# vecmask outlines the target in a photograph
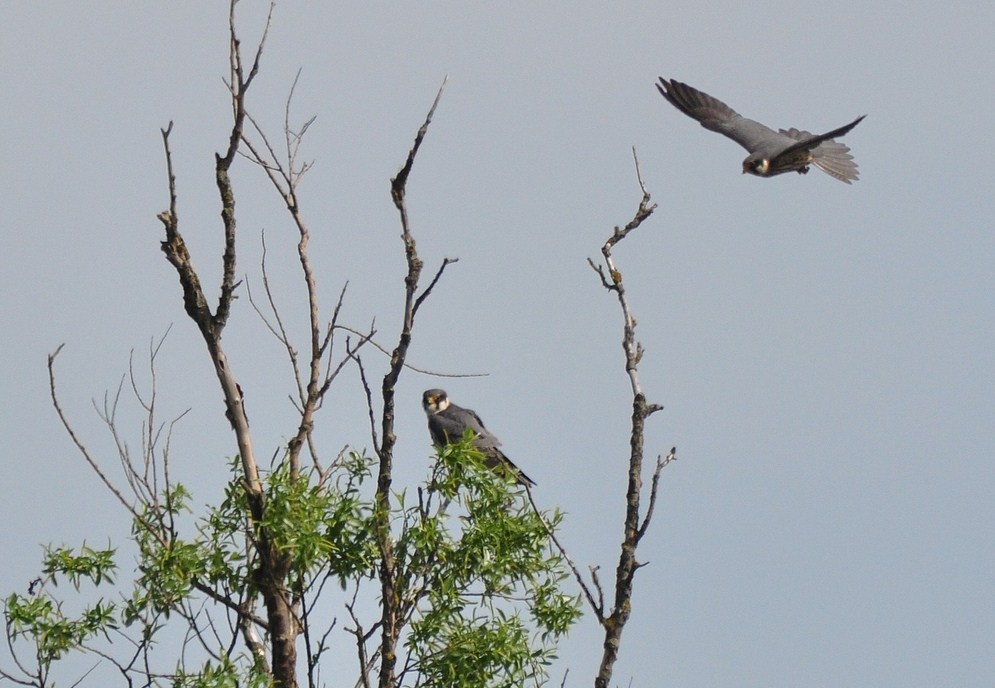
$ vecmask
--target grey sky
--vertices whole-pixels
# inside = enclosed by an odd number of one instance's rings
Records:
[[[388,342],[399,324],[403,258],[388,187],[445,74],[451,79],[409,184],[409,207],[420,253],[432,269],[446,256],[459,257],[419,316],[410,361],[429,369],[490,375],[452,382],[406,372],[400,384],[398,485],[413,485],[427,470],[431,450],[419,398],[424,388],[445,386],[455,403],[477,409],[516,463],[536,481],[539,502],[568,511],[563,537],[578,562],[614,570],[621,528],[628,407],[617,306],[587,265],[614,226],[629,220],[639,198],[629,148],[637,147],[646,184],[660,208],[617,252],[646,349],[641,376],[650,399],[667,407],[651,421],[648,446],[655,454],[677,444],[679,461],[665,470],[656,520],[646,540],[616,682],[638,686],[989,686],[995,683],[995,525],[993,298],[993,7],[992,3],[723,3],[693,9],[650,3],[550,7],[280,3],[249,109],[277,136],[286,95],[297,68],[303,68],[294,108],[298,122],[317,114],[303,153],[317,162],[301,189],[325,309],[349,280],[344,319],[360,329],[375,321]],[[23,589],[37,571],[41,543],[120,542],[129,524],[61,432],[48,400],[45,355],[66,341],[58,367],[62,402],[89,445],[115,467],[111,444],[90,407],[171,323],[159,368],[162,418],[193,408],[176,430],[173,465],[200,504],[217,498],[234,443],[203,345],[183,311],[177,279],[159,250],[162,228],[154,216],[168,204],[159,128],[172,119],[181,227],[206,282],[216,277],[221,246],[212,157],[226,142],[226,9],[223,3],[17,3],[0,22],[0,195],[2,202],[0,425],[8,476],[0,487],[1,593]],[[762,179],[740,174],[743,150],[677,112],[653,88],[657,75],[686,81],[766,125],[823,131],[868,114],[846,138],[860,168],[861,180],[848,187],[818,172]],[[277,345],[242,297],[225,337],[262,456],[274,451],[293,428],[288,368]],[[243,273],[259,289],[259,233],[266,229],[270,268],[288,314],[301,296],[291,227],[259,171],[244,163],[236,172]],[[370,446],[356,380],[348,376],[320,421],[325,451]],[[588,684],[601,648],[588,616],[561,651],[573,685]],[[242,0],[240,27],[246,46],[260,33],[265,4]],[[140,417],[129,404],[120,419],[137,445]],[[385,362],[368,352],[366,361],[378,378]]]

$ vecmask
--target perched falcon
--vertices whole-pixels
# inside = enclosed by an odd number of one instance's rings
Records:
[[[821,135],[814,135],[806,131],[795,129],[781,129],[777,132],[760,123],[743,117],[722,102],[681,82],[660,78],[657,87],[663,97],[683,113],[699,121],[703,127],[727,136],[751,152],[743,162],[743,172],[766,177],[793,171],[803,174],[808,172],[810,164],[814,164],[828,174],[848,184],[858,178],[857,168],[847,146],[832,139],[843,136],[856,126],[866,116],[861,116],[849,124]]]
[[[451,403],[445,391],[440,389],[430,389],[423,393],[423,407],[427,415],[430,434],[434,444],[441,447],[461,439],[468,428],[473,430],[476,435],[474,446],[485,454],[485,465],[493,469],[502,466],[506,472],[511,474],[519,485],[534,486],[534,482],[507,458],[499,448],[501,444],[497,438],[487,430],[479,416],[472,410],[463,408]]]

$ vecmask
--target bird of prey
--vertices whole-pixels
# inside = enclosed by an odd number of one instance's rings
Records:
[[[740,144],[751,153],[743,160],[743,172],[763,177],[768,177],[792,171],[805,175],[812,163],[834,178],[849,184],[858,178],[858,171],[848,147],[833,139],[844,136],[866,117],[861,115],[851,123],[821,135],[814,135],[809,132],[792,128],[775,131],[760,123],[743,117],[724,103],[686,84],[660,77],[657,88],[663,97],[683,113],[699,121],[703,127],[722,134]]]
[[[484,464],[491,469],[498,469],[514,477],[516,483],[523,486],[535,486],[534,482],[507,458],[499,448],[501,444],[497,438],[487,430],[479,416],[473,410],[460,407],[450,401],[446,392],[440,389],[430,389],[423,393],[423,407],[428,417],[428,426],[433,443],[440,448],[462,439],[466,430],[471,429],[475,434],[474,446],[485,455]]]

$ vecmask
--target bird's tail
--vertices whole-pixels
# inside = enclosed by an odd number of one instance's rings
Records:
[[[845,183],[849,184],[858,179],[859,175],[857,164],[853,160],[849,147],[833,139],[828,139],[811,150],[812,163],[831,176]],[[808,131],[793,129],[783,130],[780,132],[797,140],[802,141],[814,137]]]
[[[535,482],[520,469],[498,449],[492,447],[485,455],[485,465],[490,468],[513,479],[519,485],[527,487],[531,487],[535,486]]]

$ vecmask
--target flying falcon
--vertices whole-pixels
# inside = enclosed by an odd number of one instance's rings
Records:
[[[468,428],[473,430],[476,435],[474,446],[485,455],[484,464],[492,469],[503,467],[503,472],[510,474],[517,484],[524,486],[535,486],[534,482],[507,458],[499,448],[501,444],[497,438],[487,430],[479,416],[472,410],[459,407],[450,401],[446,392],[440,389],[430,389],[423,393],[423,407],[427,415],[430,434],[434,445],[441,447],[461,439]]]
[[[808,172],[810,164],[814,164],[828,174],[848,184],[858,178],[857,168],[847,146],[834,140],[852,130],[866,116],[861,116],[849,124],[821,135],[814,135],[809,132],[792,128],[776,132],[761,123],[743,117],[722,102],[686,84],[660,77],[657,87],[663,97],[683,113],[699,121],[703,127],[731,138],[750,152],[743,162],[743,172],[766,177],[793,171],[803,174]]]

